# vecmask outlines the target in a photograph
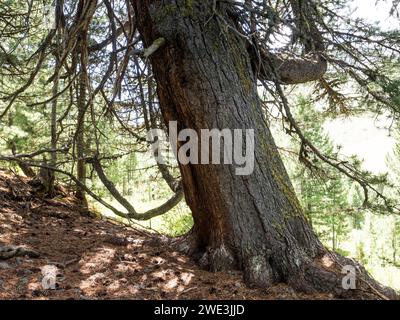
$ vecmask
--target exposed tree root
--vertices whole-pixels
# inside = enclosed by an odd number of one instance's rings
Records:
[[[303,278],[306,283],[310,285],[312,289],[322,292],[327,292],[332,293],[339,298],[362,299],[382,299],[387,300],[392,299],[399,300],[400,296],[396,291],[388,287],[382,285],[374,279],[371,276],[365,268],[353,259],[346,258],[338,254],[330,252],[326,252],[322,257],[316,259],[304,268]],[[351,280],[352,276],[354,279],[354,284]]]
[[[29,249],[19,246],[1,246],[0,244],[0,260],[5,260],[10,259],[14,257],[22,257],[27,256],[31,258],[37,258],[41,255],[39,253],[33,250]]]
[[[227,248],[209,249],[203,250],[196,248],[193,233],[172,241],[176,248],[192,257],[202,268],[212,272],[221,271],[227,272],[234,271],[241,271],[245,282],[251,287],[263,287],[268,288],[279,282],[286,283],[297,291],[309,294],[316,293],[328,293],[339,299],[367,299],[400,300],[400,295],[394,290],[382,285],[372,278],[364,267],[352,259],[346,258],[338,254],[325,250],[323,254],[313,260],[307,259],[294,270],[280,270],[279,264],[273,263],[273,259],[262,256],[256,256],[250,257],[243,261],[241,266],[237,264],[235,260]]]

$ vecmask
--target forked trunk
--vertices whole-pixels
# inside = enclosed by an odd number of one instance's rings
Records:
[[[154,74],[158,85],[158,94],[164,121],[178,121],[178,130],[188,128],[194,129],[200,134],[200,129],[254,129],[255,139],[254,172],[247,176],[237,176],[233,165],[180,165],[186,200],[193,213],[194,225],[191,236],[191,252],[213,271],[221,271],[235,269],[242,270],[248,285],[267,286],[280,281],[288,282],[301,289],[313,289],[342,292],[340,276],[323,268],[321,260],[326,251],[313,232],[302,211],[271,134],[264,119],[257,92],[256,81],[243,39],[233,28],[228,15],[218,16],[213,11],[213,1],[165,1],[133,0],[132,3],[136,11],[138,26],[147,47],[162,36],[167,42],[150,57]]]

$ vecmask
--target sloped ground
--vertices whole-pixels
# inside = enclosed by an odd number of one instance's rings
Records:
[[[201,270],[184,255],[175,251],[169,246],[166,238],[97,218],[88,212],[82,211],[76,204],[72,195],[62,188],[58,190],[59,195],[51,200],[41,199],[40,192],[30,185],[30,180],[0,169],[0,247],[9,245],[20,246],[38,253],[39,257],[18,256],[5,260],[0,260],[0,299],[329,299],[329,296],[317,295],[309,296],[297,293],[283,284],[268,290],[246,288],[238,274],[211,273]],[[46,283],[54,285],[54,282],[45,281],[51,273],[56,281],[55,289],[48,289]]]

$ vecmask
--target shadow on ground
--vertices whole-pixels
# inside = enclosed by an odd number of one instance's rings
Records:
[[[8,171],[0,171],[0,245],[18,245],[34,250],[40,254],[39,258],[17,257],[6,260],[0,260],[0,299],[310,299],[326,299],[330,296],[308,296],[297,293],[285,285],[279,285],[268,290],[246,288],[239,274],[211,273],[199,269],[189,258],[173,249],[161,236],[117,224],[110,221],[92,217],[86,212],[82,213],[76,204],[73,196],[64,190],[53,200],[43,200],[30,184],[27,178],[18,176]],[[56,269],[56,284],[53,290],[42,286],[45,266]]]

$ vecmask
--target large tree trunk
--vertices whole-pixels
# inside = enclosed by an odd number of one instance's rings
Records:
[[[213,1],[202,1],[166,0],[161,1],[137,0],[131,2],[136,10],[137,22],[147,48],[160,37],[165,38],[166,44],[150,56],[154,74],[158,85],[158,95],[165,122],[178,120],[178,129],[193,128],[200,134],[200,129],[255,129],[255,161],[254,172],[248,176],[235,175],[235,167],[231,165],[180,165],[186,200],[193,213],[194,227],[191,233],[191,253],[195,255],[213,271],[237,269],[242,270],[248,285],[265,286],[282,281],[289,283],[300,289],[316,289],[326,291],[345,292],[341,288],[341,277],[323,267],[323,256],[327,253],[313,232],[302,211],[269,129],[264,119],[257,92],[256,81],[243,38],[229,27],[213,13]],[[229,16],[224,14],[224,21],[231,23]]]

